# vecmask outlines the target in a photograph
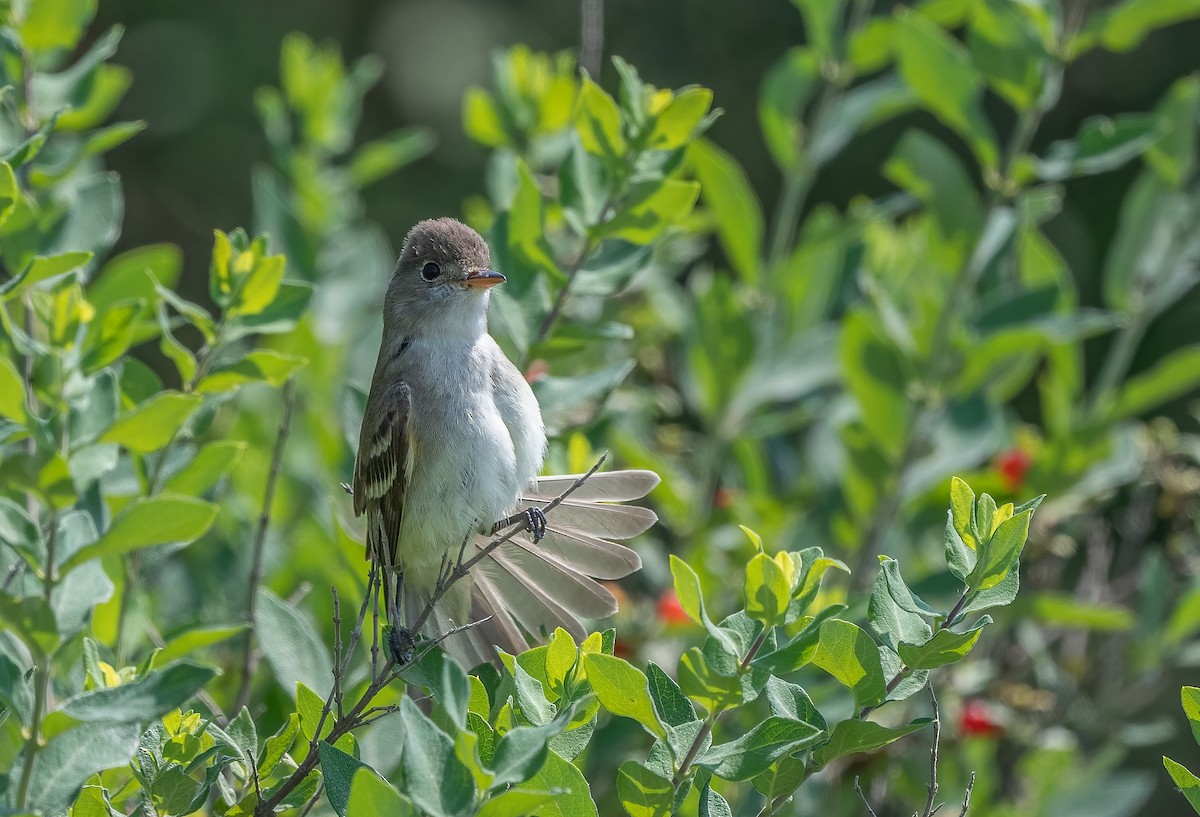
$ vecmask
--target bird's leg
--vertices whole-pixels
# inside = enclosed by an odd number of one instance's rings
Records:
[[[415,641],[410,631],[399,623],[399,616],[398,609],[403,589],[404,571],[395,571],[395,589],[391,596],[391,608],[388,612],[388,617],[391,624],[387,640],[390,653],[394,661],[402,666],[410,662],[413,656]]]
[[[499,531],[512,525],[523,522],[526,528],[532,535],[535,542],[539,542],[545,536],[548,522],[545,513],[539,508],[534,507],[499,521],[493,525],[489,535],[493,535]]]

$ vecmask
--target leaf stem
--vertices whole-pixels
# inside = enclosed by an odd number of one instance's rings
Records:
[[[295,378],[289,378],[282,389],[282,413],[273,450],[260,514],[253,544],[251,568],[247,592],[246,611],[247,628],[243,647],[240,685],[234,709],[237,713],[249,703],[253,677],[258,658],[254,645],[257,591],[262,579],[265,542],[285,446],[290,430],[295,400]]]

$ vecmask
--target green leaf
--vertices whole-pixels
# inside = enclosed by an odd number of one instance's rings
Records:
[[[587,653],[581,659],[589,682],[600,704],[614,714],[633,719],[640,723],[652,734],[660,738],[665,737],[665,731],[658,719],[651,699],[646,676],[639,670],[623,659],[599,653]]]
[[[255,620],[257,640],[277,679],[286,690],[292,690],[298,681],[315,690],[327,689],[332,682],[332,661],[323,642],[309,621],[293,606],[286,603],[267,588],[263,587],[258,590]]]
[[[660,181],[645,181],[632,185],[627,198],[612,218],[595,229],[594,236],[601,238],[621,239],[636,244],[651,244],[666,230],[681,223],[692,211],[700,192],[700,183],[673,179]]]
[[[1173,188],[1178,189],[1188,181],[1195,166],[1195,156],[1197,145],[1197,132],[1200,127],[1200,82],[1195,76],[1177,80],[1157,107],[1156,115],[1165,132],[1149,148],[1146,154],[1146,162],[1165,181]]]
[[[705,608],[698,575],[686,562],[671,553],[669,562],[675,591],[685,612],[695,621],[703,625],[710,636],[720,643],[724,650],[731,655],[738,655],[744,649],[744,645],[739,645],[731,634],[711,621]]]
[[[0,360],[0,416],[24,425],[28,422],[29,417],[26,405],[26,392],[24,379],[8,356],[2,356]]]
[[[227,640],[245,631],[246,624],[205,627],[193,629],[171,638],[164,647],[155,652],[152,662],[152,667],[164,667],[172,662],[183,658],[207,647]]]
[[[560,695],[564,692],[563,684],[566,678],[575,665],[578,657],[579,650],[572,637],[564,628],[558,627],[554,631],[548,643],[545,658],[545,668],[547,685],[553,694]]]
[[[403,724],[401,762],[404,773],[403,791],[419,809],[434,817],[452,817],[468,813],[475,800],[475,785],[471,773],[457,758],[452,740],[418,709],[410,698],[404,697],[400,704],[400,717]]]
[[[280,255],[257,259],[252,269],[241,281],[236,300],[227,312],[229,316],[257,315],[273,302],[282,282],[286,264],[286,258]]]
[[[47,257],[41,256],[34,257],[26,268],[17,276],[0,287],[0,294],[4,294],[11,299],[27,288],[78,269],[90,261],[93,256],[93,252],[67,252]]]
[[[32,775],[30,790],[35,794],[34,802],[44,815],[62,813],[84,783],[95,773],[109,769],[127,766],[137,749],[139,728],[132,724],[83,723],[51,738],[39,754]]]
[[[884,122],[912,109],[918,104],[918,98],[908,86],[891,72],[858,85],[842,94],[832,107],[821,128],[813,133],[809,160],[817,166],[823,165],[843,150],[853,137],[862,130]]]
[[[712,746],[696,760],[697,765],[710,770],[718,777],[728,780],[748,780],[765,771],[779,758],[813,745],[825,735],[824,731],[811,724],[799,721],[771,716],[756,725],[750,732],[731,742]]]
[[[894,458],[900,455],[911,410],[911,401],[906,398],[903,356],[876,327],[877,323],[864,308],[851,310],[843,320],[840,342],[840,357],[847,386],[858,402],[862,418],[873,439]]]
[[[946,145],[924,132],[913,130],[905,133],[884,168],[885,175],[898,185],[908,190],[929,209],[939,232],[954,248],[960,257],[965,257],[975,243],[984,223],[983,210],[979,195],[970,177],[958,158]]]
[[[495,746],[493,757],[490,765],[494,773],[493,787],[522,783],[534,776],[546,761],[549,741],[563,730],[566,722],[560,718],[541,726],[517,726],[500,736]]]
[[[46,656],[51,655],[60,642],[59,630],[53,609],[41,596],[27,596],[19,599],[0,592],[0,620],[6,623],[37,655]]]
[[[917,605],[916,600],[900,575],[897,560],[883,558],[868,605],[868,620],[873,630],[894,650],[900,642],[923,643],[932,635],[932,629],[923,616],[934,614],[931,610],[927,612]]]
[[[708,113],[713,99],[712,90],[700,87],[691,87],[676,95],[662,112],[658,114],[645,143],[648,148],[660,150],[674,150],[687,144]]]
[[[485,146],[494,148],[506,146],[511,141],[494,99],[485,89],[471,86],[464,94],[463,109],[463,117],[464,131],[468,137]]]
[[[547,757],[546,763],[536,775],[527,782],[526,786],[530,789],[540,791],[560,791],[561,793],[543,806],[536,812],[539,817],[597,817],[598,813],[587,782],[583,775],[577,767],[564,760],[552,751]]]
[[[823,56],[832,56],[839,37],[840,23],[843,4],[842,0],[793,0],[793,4],[799,9],[804,22],[806,40]]]
[[[900,75],[912,89],[925,107],[966,141],[983,167],[992,170],[999,163],[995,136],[982,111],[981,100],[983,85],[966,50],[946,32],[919,14],[907,12],[896,17],[895,42]]]
[[[775,626],[782,623],[789,606],[792,588],[788,576],[776,561],[761,551],[748,562],[744,583],[745,612],[752,618],[768,626]]]
[[[68,700],[62,705],[62,711],[79,721],[119,723],[143,723],[152,718],[156,718],[175,708],[180,708],[216,674],[215,669],[191,663],[181,662],[160,670],[154,670],[135,680],[113,687],[102,688],[83,693]]]
[[[1195,811],[1200,815],[1200,780],[1184,766],[1164,756],[1163,760],[1164,766],[1174,782],[1177,788],[1184,796]]]
[[[1193,736],[1196,741],[1200,743],[1200,688],[1185,685],[1181,689],[1181,704],[1190,724]]]
[[[394,132],[379,140],[368,142],[358,149],[351,162],[349,169],[352,182],[361,188],[385,177],[431,152],[437,142],[432,130],[425,128],[410,128]]]
[[[933,721],[929,718],[920,718],[904,726],[889,728],[874,722],[851,719],[840,722],[835,726],[828,742],[817,749],[812,756],[818,768],[825,766],[832,760],[858,753],[872,751],[929,726]]]
[[[692,705],[683,694],[678,684],[654,663],[650,662],[647,667],[646,676],[650,695],[659,721],[666,726],[677,727],[698,720]]]
[[[547,792],[516,788],[512,788],[487,800],[476,813],[476,817],[524,817],[528,815],[541,813],[538,807],[555,801],[561,792],[553,791]]]
[[[973,589],[986,590],[994,587],[1000,583],[1016,565],[1028,537],[1029,527],[1032,511],[1025,511],[1006,520],[993,532],[979,557],[979,560],[967,581]]]
[[[1076,628],[1101,632],[1121,632],[1130,630],[1134,627],[1135,619],[1132,611],[1120,606],[1088,602],[1077,599],[1066,593],[1044,591],[1031,596],[1030,602],[1034,618],[1053,627]]]
[[[99,441],[119,444],[134,452],[143,454],[160,450],[172,440],[182,426],[202,402],[203,398],[197,395],[174,392],[163,392],[117,418],[113,425],[100,437]]]
[[[1192,394],[1200,383],[1200,345],[1193,345],[1173,351],[1156,362],[1150,369],[1127,380],[1118,396],[1111,415],[1114,420],[1136,417],[1157,408],[1170,400]]]
[[[114,519],[111,525],[98,541],[82,548],[62,563],[63,574],[92,559],[121,554],[148,547],[170,543],[194,541],[206,532],[216,518],[217,508],[213,504],[185,497],[159,496],[136,500]]]
[[[928,640],[921,644],[899,643],[898,652],[906,667],[913,670],[932,669],[959,661],[967,655],[976,643],[984,626],[992,622],[989,616],[984,616],[982,620],[969,630],[959,634],[948,629],[940,629]]]
[[[1116,228],[1104,264],[1103,279],[1105,302],[1112,309],[1126,311],[1141,307],[1147,291],[1159,275],[1164,251],[1172,243],[1172,233],[1180,228],[1176,223],[1187,208],[1180,192],[1172,190],[1155,172],[1145,171],[1136,179],[1123,200]]]
[[[137,248],[118,255],[107,262],[88,285],[86,298],[100,311],[122,301],[140,299],[152,303],[156,298],[155,281],[167,288],[174,288],[179,278],[183,261],[181,249],[171,244],[155,244]]]
[[[200,449],[191,461],[167,480],[162,489],[166,492],[194,496],[202,495],[211,488],[239,462],[247,447],[247,443],[232,441],[217,441],[206,445]]]
[[[238,361],[217,367],[197,384],[196,391],[202,394],[227,392],[250,383],[263,382],[276,387],[280,386],[293,374],[307,363],[306,359],[265,349],[257,349]]]
[[[228,339],[231,341],[250,334],[274,334],[291,331],[307,308],[314,291],[312,284],[299,282],[283,281],[273,301],[257,315],[241,315],[235,324],[228,329]]]
[[[618,795],[627,813],[632,817],[669,817],[672,812],[672,807],[675,791],[671,781],[659,775],[642,764],[630,760],[623,763],[619,768],[616,782]]]
[[[129,301],[115,304],[106,309],[98,319],[93,319],[88,326],[87,333],[83,344],[84,354],[81,364],[85,373],[93,373],[115,362],[124,355],[135,341],[139,326],[138,318],[145,308],[145,301]]]
[[[764,231],[761,207],[743,170],[731,156],[706,139],[696,141],[689,149],[688,155],[700,183],[705,204],[714,219],[717,236],[732,268],[750,284],[760,279],[760,254]]]
[[[766,688],[767,698],[772,714],[781,718],[807,723],[823,731],[829,729],[826,721],[803,688],[774,676],[767,679]]]
[[[291,713],[283,726],[273,735],[266,740],[258,764],[258,772],[260,777],[264,778],[272,773],[284,756],[290,749],[300,731],[300,719],[298,713]]]
[[[1068,57],[1073,60],[1091,48],[1100,47],[1117,52],[1129,51],[1141,44],[1148,34],[1160,28],[1200,16],[1200,8],[1191,0],[1127,0],[1087,16],[1087,22],[1079,33],[1068,44]]]
[[[1127,114],[1113,117],[1093,117],[1082,122],[1074,139],[1056,142],[1050,145],[1044,158],[1039,160],[1037,166],[1038,176],[1045,181],[1060,181],[1071,177],[1097,174],[1116,169],[1142,154],[1158,135],[1156,118],[1150,115]]]
[[[12,166],[8,161],[0,161],[0,225],[4,225],[13,213],[21,194]],[[0,294],[4,294],[11,286],[15,286],[16,280],[7,282],[0,290]]]
[[[616,102],[586,75],[582,81],[577,99],[574,120],[575,127],[584,149],[593,154],[602,157],[612,166],[617,166],[624,158],[626,146],[621,130],[621,114]]]
[[[334,720],[327,714],[322,724],[322,714],[325,703],[324,699],[302,681],[297,681],[295,687],[295,695],[299,726],[306,740],[310,742],[318,738],[323,739],[331,733]],[[320,729],[318,734],[318,725]]]
[[[880,703],[884,697],[886,684],[880,659],[879,648],[869,635],[852,623],[837,619],[822,623],[817,649],[812,659],[813,663],[830,674],[851,692],[858,707],[872,706]]]
[[[720,674],[711,667],[699,648],[689,648],[681,657],[678,672],[679,685],[683,693],[710,712],[719,712],[742,703],[743,689],[739,678]]]
[[[711,780],[706,782],[700,794],[700,801],[698,809],[698,817],[733,817],[732,809],[723,797],[712,789]]]
[[[363,768],[356,773],[351,784],[350,794],[346,804],[346,813],[359,817],[420,817],[420,813],[410,800],[402,795],[386,781],[381,778],[371,769]]]
[[[17,30],[25,47],[34,52],[41,52],[56,49],[73,49],[87,26],[95,16],[98,0],[37,0],[24,5],[24,13],[17,22]]]
[[[981,71],[987,82],[995,91],[1018,111],[1031,110],[1039,100],[1048,58],[1041,36],[1034,24],[1032,13],[1019,5],[1001,0],[990,0],[973,4],[973,13],[967,39],[974,65]]]
[[[793,47],[766,73],[758,107],[760,125],[767,147],[778,166],[785,171],[795,168],[800,160],[804,129],[802,118],[803,109],[811,97],[820,78],[820,58],[812,49]]]
[[[331,805],[339,817],[346,817],[348,805],[352,794],[353,785],[359,771],[364,769],[373,774],[373,770],[365,763],[325,741],[320,741],[317,746],[320,759],[321,776],[325,785],[325,791]]]

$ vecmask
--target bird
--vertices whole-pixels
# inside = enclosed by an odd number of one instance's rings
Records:
[[[548,442],[538,402],[527,380],[486,330],[490,290],[507,279],[492,269],[488,244],[477,231],[450,217],[419,221],[408,234],[383,298],[383,336],[363,416],[351,490],[355,515],[366,517],[366,554],[383,568],[386,612],[410,623],[433,598],[443,566],[482,551],[499,525],[524,522],[530,534],[518,535],[493,550],[439,598],[420,635],[433,639],[450,633],[441,646],[467,668],[498,661],[497,647],[513,656],[562,627],[578,641],[587,635],[579,619],[603,619],[617,612],[617,599],[601,581],[621,578],[641,568],[639,553],[620,543],[649,529],[658,519],[652,509],[623,503],[643,498],[660,480],[649,470],[599,471],[543,518],[539,509],[575,482],[578,475],[540,476]]]

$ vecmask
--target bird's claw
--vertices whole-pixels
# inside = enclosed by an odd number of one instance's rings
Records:
[[[405,627],[394,626],[389,629],[387,636],[387,645],[392,658],[398,665],[403,666],[412,661],[415,645],[415,641],[412,635]]]
[[[529,508],[524,512],[527,529],[532,535],[534,542],[539,542],[544,538],[547,528],[547,519],[545,513],[539,508]]]

